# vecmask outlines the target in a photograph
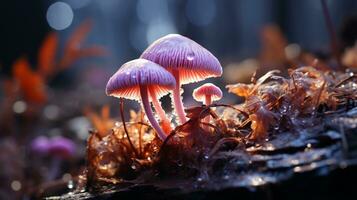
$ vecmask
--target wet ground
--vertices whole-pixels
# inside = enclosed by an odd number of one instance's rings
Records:
[[[342,199],[351,197],[355,190],[353,182],[357,176],[357,108],[347,110],[342,110],[338,113],[324,117],[321,124],[317,124],[312,128],[306,129],[302,127],[294,133],[289,132],[278,134],[260,145],[256,145],[243,149],[238,148],[230,149],[222,149],[210,158],[205,159],[201,172],[198,176],[181,180],[177,178],[153,178],[149,180],[145,178],[145,183],[139,178],[134,181],[124,182],[119,185],[103,187],[101,191],[96,193],[81,192],[77,193],[70,193],[60,196],[51,197],[47,199],[106,199],[110,198],[121,199],[213,199],[221,198],[248,199],[312,199],[316,198],[333,199],[338,198]],[[204,166],[211,166],[205,170]]]

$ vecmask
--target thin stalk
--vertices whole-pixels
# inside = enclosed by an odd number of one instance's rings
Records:
[[[166,115],[166,114],[161,105],[159,101],[155,92],[150,89],[149,90],[153,106],[160,119],[161,120],[164,131],[168,134],[173,130],[171,126],[170,120]]]
[[[142,125],[143,121],[143,116],[144,116],[142,112],[140,112],[140,118],[141,122],[139,130],[139,152],[142,157],[142,131],[143,123]]]
[[[205,99],[204,103],[206,106],[210,106],[212,104],[212,100],[211,95],[205,95]],[[204,123],[210,123],[211,117],[210,115],[206,116],[204,119]],[[208,131],[209,131],[209,127],[205,127],[205,130]]]
[[[148,89],[146,85],[140,85],[140,93],[143,106],[144,110],[149,121],[157,133],[159,138],[163,141],[165,140],[167,136],[166,135],[164,131],[161,128],[155,118],[153,114],[149,100],[148,93]]]
[[[212,100],[211,95],[205,95],[205,102],[204,102],[206,106],[210,106],[212,104]],[[205,118],[204,122],[209,123],[210,121],[210,115],[209,115]]]
[[[121,97],[120,100],[120,112],[121,118],[123,125],[124,130],[127,137],[129,143],[137,158],[139,155],[132,142],[129,135],[126,125],[124,115],[124,101]]]
[[[186,114],[184,110],[184,108],[181,97],[181,92],[180,94],[181,87],[179,71],[178,70],[174,70],[172,71],[174,78],[175,76],[176,81],[176,85],[172,95],[173,95],[173,102],[172,102],[176,112],[178,119],[178,121],[182,124],[186,122],[187,121]]]

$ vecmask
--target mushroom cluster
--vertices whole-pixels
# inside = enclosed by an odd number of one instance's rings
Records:
[[[194,41],[188,38],[178,34],[169,34],[157,40],[146,49],[139,58],[128,62],[121,66],[119,69],[109,80],[106,87],[106,93],[110,96],[135,100],[140,100],[149,122],[155,130],[161,140],[165,140],[168,134],[172,131],[171,120],[167,116],[158,99],[172,91],[171,99],[177,116],[178,123],[183,125],[187,120],[185,110],[182,101],[181,95],[183,91],[181,85],[196,82],[212,77],[218,77],[222,75],[222,68],[217,58],[206,49]],[[208,94],[204,96],[213,100],[217,100],[222,97],[222,92],[215,86],[220,92],[212,94],[212,98]],[[152,111],[150,101],[160,119],[161,126],[156,120]]]
[[[160,127],[154,116],[151,108],[150,101],[154,102],[155,108],[163,122],[169,121],[166,116],[157,99],[166,94],[175,87],[175,80],[172,75],[160,66],[150,61],[143,59],[135,59],[124,64],[109,80],[106,89],[107,96],[108,95],[120,98],[125,98],[135,100],[141,100],[144,110],[149,121],[158,134],[159,138],[163,140],[166,138],[166,134]]]

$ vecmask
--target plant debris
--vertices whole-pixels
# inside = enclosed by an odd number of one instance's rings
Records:
[[[112,185],[122,189],[134,184],[154,184],[176,177],[181,180],[185,180],[183,185],[179,186],[180,181],[176,181],[172,187],[182,187],[189,182],[194,183],[191,187],[186,189],[234,186],[257,186],[286,179],[288,171],[299,172],[316,169],[320,166],[330,165],[337,165],[343,156],[343,152],[337,151],[344,144],[339,142],[344,135],[334,130],[339,130],[338,120],[342,120],[348,124],[355,124],[356,115],[347,119],[342,118],[343,112],[356,106],[357,94],[356,74],[319,70],[310,66],[289,70],[289,77],[280,76],[277,70],[270,71],[254,82],[246,84],[227,85],[228,91],[246,99],[243,103],[235,106],[220,104],[190,108],[186,110],[189,120],[185,123],[176,127],[163,143],[157,136],[155,132],[147,122],[142,112],[130,111],[130,122],[122,123],[117,122],[110,130],[100,123],[94,123],[98,130],[107,130],[104,134],[93,130],[88,140],[87,155],[87,167],[80,179],[76,192],[84,191],[97,192],[109,189],[103,185]],[[209,123],[205,123],[203,119],[209,115],[214,119]],[[275,170],[281,172],[280,176],[270,175]],[[104,116],[109,119],[103,110]],[[212,184],[217,182],[221,184]]]

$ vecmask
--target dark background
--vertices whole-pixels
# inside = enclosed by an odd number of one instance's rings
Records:
[[[120,0],[66,0],[62,2],[81,7],[73,10],[74,14],[73,23],[67,28],[59,32],[64,37],[78,24],[86,18],[93,18],[95,25],[88,41],[106,46],[112,52],[111,57],[107,59],[106,67],[113,68],[130,59],[137,57],[148,44],[147,37],[148,31],[153,29],[157,31],[152,37],[156,37],[173,31],[190,37],[209,49],[221,59],[238,60],[245,57],[254,56],[259,48],[259,31],[263,25],[270,23],[278,24],[291,42],[297,43],[309,50],[328,50],[328,38],[319,0],[222,0],[218,1],[210,0],[184,0],[180,1],[172,0],[165,1],[161,0],[143,0],[139,1],[133,0],[128,1]],[[9,75],[11,63],[19,56],[27,55],[31,62],[35,65],[38,47],[46,33],[52,30],[49,26],[46,19],[46,12],[49,6],[57,1],[45,0],[37,0],[31,1],[19,0],[1,2],[0,20],[1,29],[0,34],[0,52],[1,74]],[[330,10],[335,27],[340,27],[345,17],[357,14],[357,1],[351,0],[328,0],[327,3]],[[169,24],[169,28],[164,26]]]

